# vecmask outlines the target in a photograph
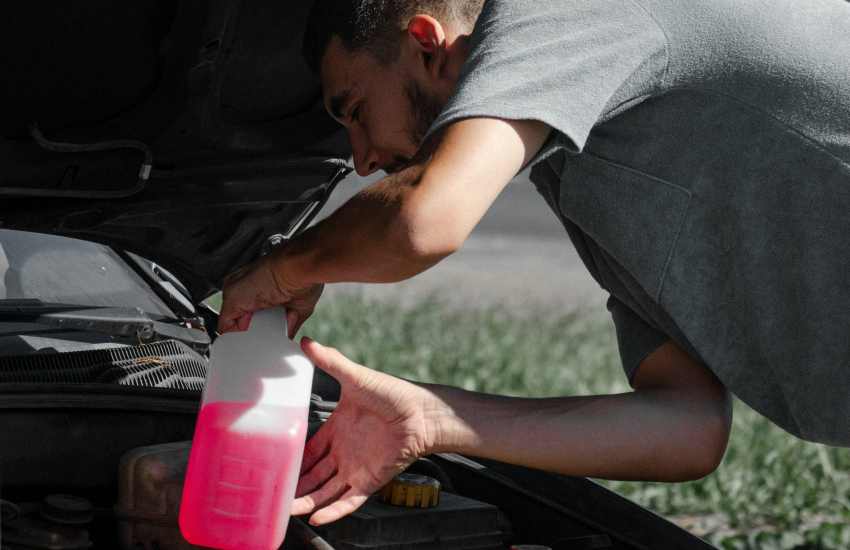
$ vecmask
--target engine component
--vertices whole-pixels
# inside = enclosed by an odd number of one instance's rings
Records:
[[[0,527],[3,523],[14,519],[20,515],[20,508],[14,503],[10,501],[0,499]]]
[[[175,341],[166,341],[134,347],[122,347],[53,354],[36,354],[0,357],[0,383],[43,383],[66,384],[98,383],[202,391],[206,375],[206,362],[204,358],[183,343]]]
[[[372,497],[358,510],[351,515],[316,530],[338,550],[473,550],[504,549],[507,536],[503,529],[505,523],[499,511],[495,506],[450,493],[443,493],[437,506],[430,508],[408,508],[382,503],[379,497]]]
[[[10,189],[5,189],[4,193],[16,195],[99,199],[126,198],[142,191],[148,181],[153,165],[153,156],[150,148],[145,144],[136,140],[123,139],[84,144],[63,143],[51,141],[44,137],[37,124],[33,123],[30,127],[30,134],[39,146],[46,150],[58,153],[76,153],[109,152],[125,149],[134,149],[143,153],[144,159],[139,170],[138,179],[135,185],[126,189],[108,190],[62,189],[44,191],[33,189],[18,189],[13,194]]]
[[[191,445],[191,441],[141,447],[127,452],[121,459],[119,466],[119,496],[114,511],[119,523],[119,537],[124,549],[146,548],[159,548],[163,550],[185,550],[199,548],[189,544],[181,535],[177,526],[177,517]]]
[[[289,524],[288,531],[287,547],[300,546],[299,550],[303,549],[310,550],[335,550],[326,540],[321,537],[303,521],[297,518],[292,517]]]
[[[124,454],[119,463],[119,477],[118,500],[113,510],[119,523],[119,536],[122,548],[133,550],[140,548],[157,548],[161,550],[186,550],[199,548],[188,543],[179,532],[178,515],[191,446],[191,440],[136,448]],[[308,434],[316,433],[322,422],[316,415],[316,411],[311,410],[308,422]]]
[[[384,550],[404,548],[408,550],[477,550],[502,549],[507,536],[504,518],[495,506],[450,493],[440,494],[440,482],[425,476],[402,473],[391,486],[397,493],[406,495],[398,500],[401,505],[384,504],[376,494],[362,508],[350,516],[318,530],[318,535],[305,526],[292,526],[300,520],[293,519],[289,527],[299,534],[284,543],[285,548]],[[191,550],[199,548],[188,543],[180,533],[177,520],[191,443],[187,441],[135,448],[125,454],[119,463],[119,493],[114,512],[119,524],[120,546],[127,550],[142,548],[157,548],[161,550]],[[321,424],[313,410],[311,414],[309,433],[315,433]],[[416,508],[407,507],[409,493]],[[421,508],[422,503],[431,504],[431,508]]]
[[[41,517],[47,520],[58,524],[69,525],[84,525],[93,521],[93,507],[90,501],[84,498],[72,495],[60,494],[53,494],[46,497],[41,503],[40,512]]]
[[[379,494],[381,501],[388,504],[410,508],[433,508],[439,504],[441,487],[439,481],[426,476],[406,473],[399,475],[383,488]]]
[[[0,501],[0,509],[2,509],[2,530],[0,540],[4,549],[53,550],[84,550],[93,547],[87,530],[78,525],[70,525],[63,521],[56,521],[43,517],[38,517],[38,512],[44,510],[45,503],[26,503],[19,506],[8,501]],[[91,505],[87,500],[67,495],[52,495],[48,498],[52,503],[47,506],[59,508],[70,504],[77,514],[75,519],[91,521]],[[79,514],[80,509],[86,511],[86,516]],[[62,516],[61,520],[68,519]]]

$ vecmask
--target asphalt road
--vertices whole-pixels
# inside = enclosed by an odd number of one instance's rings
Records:
[[[460,307],[486,307],[499,304],[512,308],[535,310],[542,308],[568,311],[586,307],[596,308],[605,302],[606,295],[589,275],[560,223],[526,177],[522,174],[505,189],[460,251],[426,272],[407,281],[390,285],[337,284],[326,289],[327,297],[342,292],[358,292],[370,298],[387,299],[408,303],[433,295]],[[355,176],[342,183],[318,218],[325,217],[375,178],[364,180]]]

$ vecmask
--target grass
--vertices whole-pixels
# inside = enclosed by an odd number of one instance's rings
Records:
[[[621,370],[611,323],[602,311],[568,315],[518,313],[497,308],[477,311],[459,311],[436,301],[426,301],[409,308],[347,296],[324,300],[301,332],[336,348],[355,361],[383,371],[413,379],[454,385],[471,390],[521,396],[547,396],[593,394],[629,391]],[[735,404],[734,430],[723,464],[713,475],[699,481],[679,484],[604,482],[607,486],[686,527],[722,548],[850,548],[850,450],[830,448],[796,440],[739,402]]]

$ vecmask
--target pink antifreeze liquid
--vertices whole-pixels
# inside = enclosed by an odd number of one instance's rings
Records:
[[[180,510],[179,523],[184,536],[191,544],[222,549],[275,550],[282,543],[298,478],[305,441],[307,412],[305,408],[257,405],[231,402],[214,402],[203,406],[198,417]]]

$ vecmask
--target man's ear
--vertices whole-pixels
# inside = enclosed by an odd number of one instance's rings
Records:
[[[445,42],[446,38],[445,31],[441,23],[431,16],[423,14],[416,14],[410,21],[408,25],[408,35],[419,50],[425,64],[425,70],[435,78],[439,78],[445,58]]]

